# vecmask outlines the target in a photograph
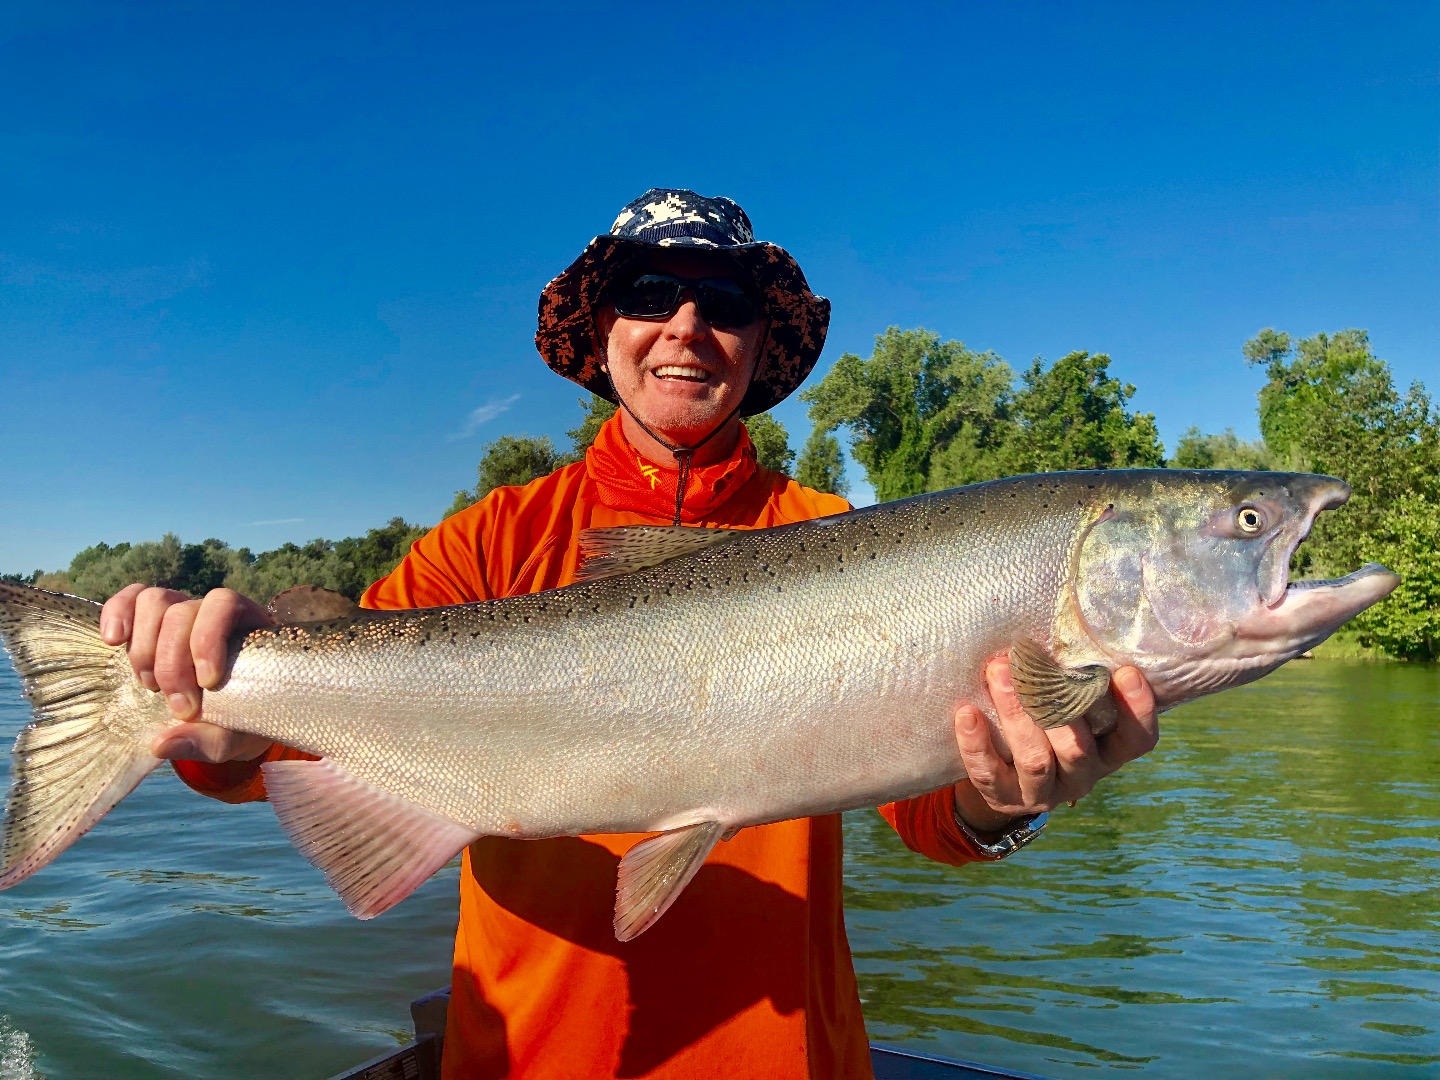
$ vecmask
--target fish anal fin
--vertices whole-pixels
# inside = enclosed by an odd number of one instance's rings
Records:
[[[1087,719],[1096,734],[1101,734],[1115,725],[1114,707],[1105,700],[1110,686],[1110,669],[1098,664],[1070,667],[1063,667],[1029,640],[1013,642],[1010,651],[1012,681],[1019,701],[1037,725],[1046,728],[1059,727],[1091,714]]]
[[[288,625],[321,622],[352,617],[360,613],[360,606],[341,593],[311,585],[300,585],[282,591],[274,596],[267,605],[268,610],[278,623]]]
[[[328,884],[341,896],[351,913],[361,919],[370,919],[402,900],[480,835],[475,831],[362,780],[330,760],[313,761],[274,761],[262,765],[267,793],[284,831],[301,854],[324,873]]]
[[[613,577],[661,564],[674,558],[710,547],[731,538],[741,530],[679,526],[656,526],[642,525],[583,530],[578,536],[582,561],[577,580],[582,581]]]
[[[629,941],[645,931],[664,914],[694,876],[725,830],[719,822],[704,821],[660,834],[637,844],[628,851],[619,864],[614,921],[614,929],[618,941]]]

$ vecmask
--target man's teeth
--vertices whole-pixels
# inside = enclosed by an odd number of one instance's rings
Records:
[[[660,378],[673,377],[702,381],[708,378],[708,373],[703,368],[675,365],[667,365],[655,368],[655,375]]]

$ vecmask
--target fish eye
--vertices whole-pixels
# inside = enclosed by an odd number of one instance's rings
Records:
[[[1264,526],[1264,518],[1260,511],[1251,506],[1242,506],[1236,514],[1236,525],[1241,532],[1248,535],[1258,534]]]

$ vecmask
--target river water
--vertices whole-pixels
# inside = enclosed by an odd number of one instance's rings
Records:
[[[1264,681],[1169,713],[1159,750],[1109,779],[1077,807],[1058,812],[1042,839],[1006,863],[949,870],[910,854],[872,811],[847,817],[847,917],[872,1039],[1060,1078],[1137,1070],[1168,1077],[1430,1077],[1440,1069],[1440,668],[1320,661],[1295,663]],[[453,865],[384,917],[365,925],[350,918],[313,869],[291,851],[265,805],[225,807],[192,794],[159,772],[55,864],[0,897],[0,1080],[180,1077],[327,1077],[408,1037],[408,1000],[447,981],[456,873]],[[12,671],[0,662],[0,735],[6,739],[29,718]]]

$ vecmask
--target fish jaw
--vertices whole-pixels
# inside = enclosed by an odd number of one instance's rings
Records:
[[[1258,605],[1235,625],[1228,639],[1202,657],[1178,658],[1146,668],[1159,707],[1164,710],[1208,694],[1253,682],[1325,641],[1347,620],[1386,597],[1399,584],[1399,577],[1380,564],[1370,563],[1348,575],[1332,580],[1290,582],[1274,606]]]
[[[1381,564],[1369,563],[1349,574],[1336,579],[1288,582],[1274,603],[1259,606],[1237,625],[1234,640],[1238,648],[1266,645],[1282,662],[1314,647],[1328,638],[1341,624],[1385,597],[1399,585],[1400,577]]]

